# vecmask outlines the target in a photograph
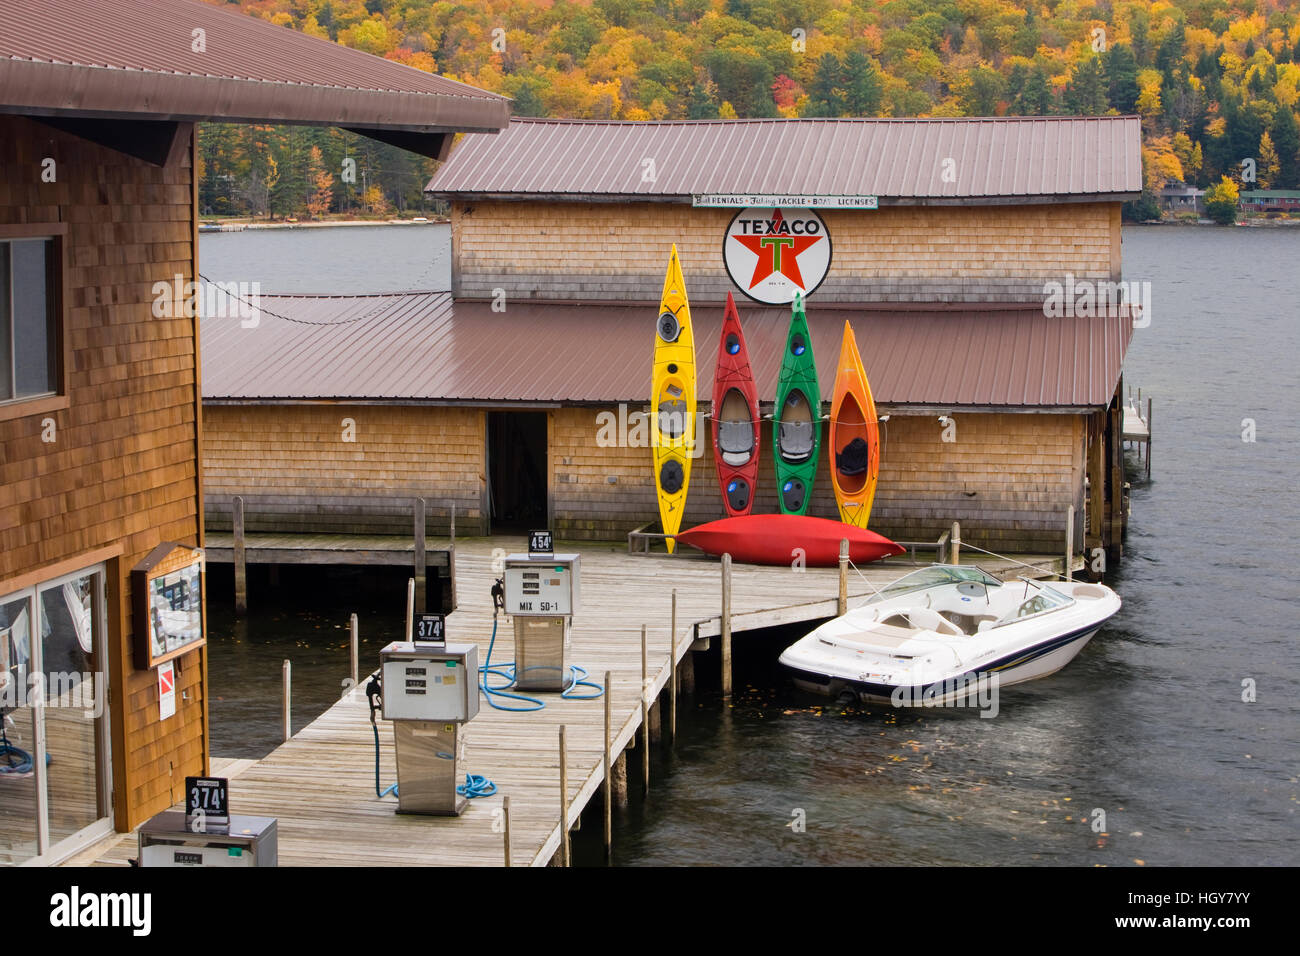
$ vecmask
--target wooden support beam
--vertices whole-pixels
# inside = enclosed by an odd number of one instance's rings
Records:
[[[844,616],[847,612],[848,584],[849,542],[846,538],[840,540],[839,561],[839,582],[837,609],[837,616]]]
[[[406,602],[405,631],[403,640],[409,642],[413,641],[414,627],[415,579],[411,578],[408,583]]]
[[[642,731],[642,747],[643,793],[648,792],[650,776],[650,763],[649,759],[650,749],[650,733],[648,707],[648,700],[647,626],[643,624],[641,628],[641,687],[640,700]]]
[[[415,610],[420,613],[427,611],[427,564],[426,541],[426,503],[424,498],[416,497],[413,506],[414,529],[413,540],[413,557],[415,588]]]
[[[607,670],[604,676],[604,733],[603,740],[604,804],[603,810],[604,824],[604,843],[606,862],[610,862],[612,858],[612,816],[613,782],[610,753],[612,730],[612,673]]]
[[[1074,530],[1075,508],[1071,505],[1067,508],[1063,575],[1068,582],[1073,580]]]
[[[357,614],[353,613],[350,616],[349,628],[350,632],[350,674],[353,688],[357,687],[359,682],[359,631]]]
[[[669,651],[670,663],[669,726],[669,734],[671,739],[675,745],[677,732],[676,728],[678,687],[677,650],[678,633],[677,628],[677,589],[673,588],[671,598],[670,641]]]
[[[502,809],[503,815],[504,847],[504,863],[505,867],[511,867],[511,848],[510,825],[510,799],[509,795],[505,795],[503,799],[503,805]]]
[[[732,644],[731,621],[731,555],[725,552],[722,557],[721,616],[722,696],[726,699],[732,696]]]
[[[1151,450],[1153,438],[1152,419],[1153,410],[1152,401],[1148,396],[1147,405],[1147,437],[1145,453],[1145,476],[1148,481],[1151,475]]]
[[[559,740],[560,798],[561,856],[561,865],[565,867],[571,866],[568,803],[567,757],[566,726],[560,724],[558,736]]]
[[[234,558],[235,616],[244,616],[247,612],[247,571],[245,549],[244,514],[244,502],[242,496],[236,495],[233,499],[233,529],[234,543],[233,548]]]
[[[282,664],[282,719],[283,739],[286,743],[292,738],[291,722],[291,660],[285,659]]]

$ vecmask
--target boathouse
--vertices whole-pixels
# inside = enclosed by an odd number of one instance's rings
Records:
[[[508,120],[508,100],[194,0],[0,0],[0,360],[0,725],[0,863],[57,862],[112,829],[128,830],[182,798],[186,776],[209,773],[203,561],[203,434],[194,286],[199,277],[195,123],[204,120],[341,126],[434,157],[445,156],[455,130],[499,130]]]
[[[654,323],[669,247],[680,251],[695,325],[700,411],[707,411],[724,298],[735,292],[765,412],[770,414],[790,307],[750,300],[749,275],[729,275],[724,245],[746,207],[768,220],[816,213],[832,250],[821,284],[808,288],[808,314],[824,400],[829,402],[843,324],[852,322],[882,422],[881,474],[870,527],[897,540],[934,541],[957,520],[969,542],[995,550],[1061,552],[1070,505],[1076,509],[1076,548],[1104,543],[1117,553],[1123,519],[1119,392],[1123,360],[1135,323],[1122,301],[1120,205],[1141,193],[1139,120],[1135,116],[934,120],[753,120],[633,123],[516,119],[498,136],[467,135],[429,185],[430,195],[451,201],[453,292],[381,297],[285,297],[268,300],[269,315],[247,339],[227,322],[204,323],[205,448],[210,522],[228,522],[231,497],[244,494],[265,529],[409,529],[406,496],[428,497],[432,523],[445,529],[454,506],[461,531],[485,533],[547,524],[566,538],[615,539],[658,522],[646,429]],[[703,447],[693,469],[684,527],[724,515],[711,450]],[[777,510],[767,427],[755,511]],[[837,515],[827,468],[823,461],[810,514]]]

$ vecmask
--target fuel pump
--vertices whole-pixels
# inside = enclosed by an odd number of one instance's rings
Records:
[[[397,812],[450,816],[462,813],[470,796],[489,795],[496,787],[480,778],[462,774],[459,768],[463,755],[463,725],[477,715],[479,709],[477,644],[437,644],[400,641],[389,644],[380,651],[381,666],[366,688],[376,740],[376,789],[379,796],[396,793],[398,800]],[[376,712],[393,723],[398,782],[380,794],[378,786],[378,730],[375,724]]]

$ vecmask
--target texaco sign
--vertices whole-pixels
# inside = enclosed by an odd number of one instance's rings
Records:
[[[830,236],[821,217],[809,208],[756,208],[742,209],[731,221],[724,240],[723,254],[729,276],[742,292],[756,301],[767,304],[785,304],[793,301],[797,291],[806,297],[820,285],[829,270],[832,252]]]

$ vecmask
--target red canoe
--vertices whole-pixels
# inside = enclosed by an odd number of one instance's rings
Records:
[[[838,565],[840,540],[849,539],[849,557],[856,565],[905,552],[903,547],[876,533],[837,521],[801,515],[766,514],[732,517],[707,523],[676,534],[676,542],[688,544],[712,555],[730,553],[735,561],[756,564],[793,565],[799,557],[797,549],[803,549],[803,559],[806,566],[821,567]]]
[[[724,506],[729,516],[748,515],[753,505],[760,449],[758,399],[746,345],[732,294],[728,292],[718,351],[713,390],[712,423],[713,450]]]

